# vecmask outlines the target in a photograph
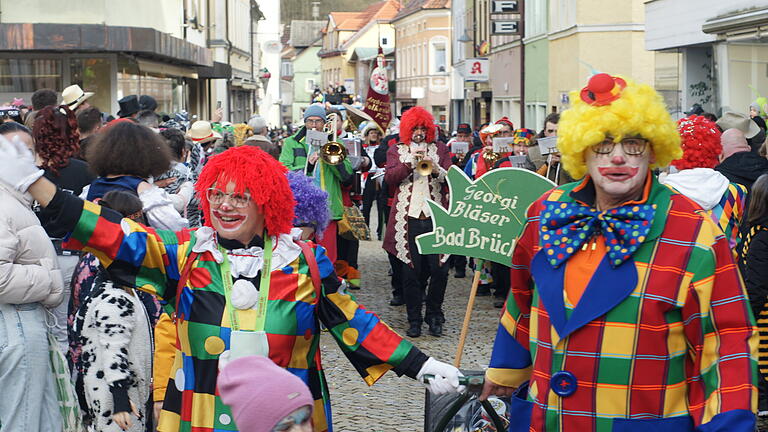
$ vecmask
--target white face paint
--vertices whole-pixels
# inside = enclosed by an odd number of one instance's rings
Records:
[[[650,164],[655,160],[651,144],[647,143],[645,151],[639,155],[625,155],[622,145],[617,143],[609,154],[596,154],[592,149],[588,149],[585,154],[585,160],[588,172],[595,186],[598,209],[604,210],[618,206],[627,201],[638,199],[642,194]]]
[[[263,234],[264,224],[264,217],[258,205],[251,200],[246,207],[241,208],[235,207],[232,203],[232,199],[228,197],[216,207],[211,202],[210,213],[210,217],[211,223],[215,231],[222,237],[229,239],[237,240],[244,245],[248,244],[254,236]],[[234,193],[235,189],[235,182],[229,182],[224,192],[229,193]]]

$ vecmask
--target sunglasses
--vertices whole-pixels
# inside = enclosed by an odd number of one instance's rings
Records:
[[[283,432],[288,430],[294,426],[303,424],[310,421],[312,412],[310,406],[305,406],[293,412],[287,416],[282,420],[273,428],[273,432]]]
[[[210,188],[206,190],[206,198],[211,205],[218,207],[228,198],[231,205],[237,208],[245,208],[250,204],[251,198],[249,194],[227,193],[215,188]]]
[[[621,145],[622,149],[626,155],[635,156],[642,155],[646,150],[648,141],[642,138],[624,138],[619,144]],[[612,153],[616,144],[609,136],[604,141],[592,146],[592,151],[597,154],[604,155]]]

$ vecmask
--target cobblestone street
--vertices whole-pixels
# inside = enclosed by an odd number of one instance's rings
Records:
[[[422,431],[424,427],[424,404],[425,392],[423,386],[406,377],[399,378],[391,371],[372,387],[368,387],[349,363],[333,340],[325,333],[321,342],[322,346],[323,362],[330,388],[334,418],[334,431],[339,432],[355,432]],[[407,325],[405,306],[394,307],[389,305],[391,295],[390,278],[387,273],[389,266],[388,261],[379,241],[367,241],[360,244],[359,263],[362,274],[362,289],[353,292],[359,302],[375,312],[399,334],[404,335]],[[429,335],[425,324],[422,337],[411,339],[422,351],[442,361],[453,363],[471,284],[472,274],[469,270],[465,279],[456,279],[450,273],[444,305],[445,318],[444,335],[438,338]],[[462,360],[461,368],[478,370],[487,367],[500,311],[492,306],[492,297],[477,297]]]

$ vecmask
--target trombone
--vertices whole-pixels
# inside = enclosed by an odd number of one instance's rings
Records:
[[[327,116],[327,120],[322,131],[329,135],[328,143],[324,144],[319,150],[319,157],[326,163],[330,165],[339,165],[347,158],[347,151],[345,147],[336,141],[337,137],[337,131],[336,124],[339,116],[335,113],[329,113]]]

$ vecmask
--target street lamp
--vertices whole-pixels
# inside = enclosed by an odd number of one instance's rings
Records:
[[[466,29],[463,34],[457,39],[458,42],[463,43],[467,43],[472,42],[472,38],[468,33]]]

